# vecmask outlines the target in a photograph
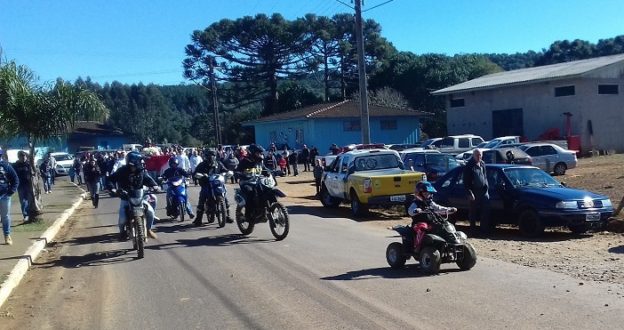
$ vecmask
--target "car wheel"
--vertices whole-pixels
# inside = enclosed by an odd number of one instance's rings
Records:
[[[567,169],[567,167],[565,163],[560,162],[555,165],[553,169],[554,174],[558,176],[560,175],[564,175]]]
[[[545,227],[537,212],[531,209],[526,209],[520,213],[518,219],[518,223],[519,229],[522,235],[528,237],[536,237],[540,235],[544,232]]]
[[[331,196],[325,186],[324,185],[321,189],[320,194],[320,199],[323,206],[327,208],[334,208],[339,206],[340,202],[339,200]]]
[[[351,193],[351,207],[352,213],[354,217],[360,217],[366,214],[368,210],[366,206],[361,203],[357,195],[353,190]]]

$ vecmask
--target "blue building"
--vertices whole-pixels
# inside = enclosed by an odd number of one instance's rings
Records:
[[[299,149],[305,144],[309,147],[317,147],[321,153],[325,152],[333,142],[339,146],[362,142],[359,101],[348,100],[339,102],[320,104],[296,110],[264,117],[243,123],[243,126],[253,126],[255,130],[255,142],[266,147],[273,143],[280,147],[285,144],[292,149]],[[415,143],[419,141],[420,133],[420,118],[431,114],[425,112],[374,105],[369,105],[369,117],[371,142],[391,144],[402,143]]]

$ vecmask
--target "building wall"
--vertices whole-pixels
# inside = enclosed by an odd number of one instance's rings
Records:
[[[72,153],[78,151],[80,147],[93,147],[98,150],[111,149],[120,149],[123,144],[131,143],[130,139],[124,136],[112,135],[108,136],[104,135],[80,135],[76,134],[71,136],[67,140],[67,148],[68,152]]]
[[[449,135],[468,133],[473,133],[481,136],[485,139],[493,138],[492,111],[519,108],[523,108],[523,120],[524,136],[530,140],[535,140],[540,135],[550,128],[559,128],[561,135],[566,135],[564,111],[572,113],[571,122],[571,135],[581,135],[582,150],[599,149],[613,149],[624,152],[624,140],[620,132],[624,124],[624,75],[621,68],[611,67],[595,72],[590,76],[568,80],[542,82],[521,86],[500,88],[489,90],[455,94],[447,97],[447,122]],[[620,93],[616,95],[598,94],[598,84],[618,84]],[[555,87],[575,85],[575,95],[555,97]],[[465,107],[450,108],[450,99],[465,98]],[[592,122],[593,134],[590,134],[588,121]]]
[[[285,121],[255,124],[255,142],[265,147],[273,143],[287,143],[291,148],[300,149],[304,143],[309,147],[317,147],[322,154],[334,143],[341,146],[353,143],[362,143],[361,130],[346,131],[344,121],[359,121],[359,118],[344,118],[340,119],[325,119]],[[414,143],[419,141],[420,131],[420,120],[416,117],[375,117],[370,119],[370,127],[371,141],[379,143]],[[381,129],[381,120],[396,122],[396,129]]]

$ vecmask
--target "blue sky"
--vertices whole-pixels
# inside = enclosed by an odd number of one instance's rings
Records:
[[[290,20],[310,13],[328,16],[353,10],[335,0],[196,0],[192,1],[136,0],[0,0],[0,47],[4,50],[3,59],[15,60],[30,67],[39,75],[42,82],[53,80],[58,77],[73,81],[79,76],[91,76],[93,80],[102,83],[115,80],[125,83],[177,84],[183,82],[181,63],[184,58],[184,47],[189,43],[192,30],[201,29],[223,18],[235,19],[247,15],[280,13]],[[624,34],[624,1],[620,0],[408,0],[395,0],[364,13],[364,18],[373,18],[382,25],[383,35],[400,50],[418,53],[444,53],[450,55],[461,53],[513,53],[546,48],[555,40],[580,39],[592,42]],[[364,0],[364,11],[387,0]],[[352,0],[340,0],[350,5]]]

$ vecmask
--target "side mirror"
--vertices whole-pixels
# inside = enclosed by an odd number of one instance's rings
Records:
[[[567,187],[568,187],[567,183],[564,181],[562,181],[561,184],[562,186]]]

